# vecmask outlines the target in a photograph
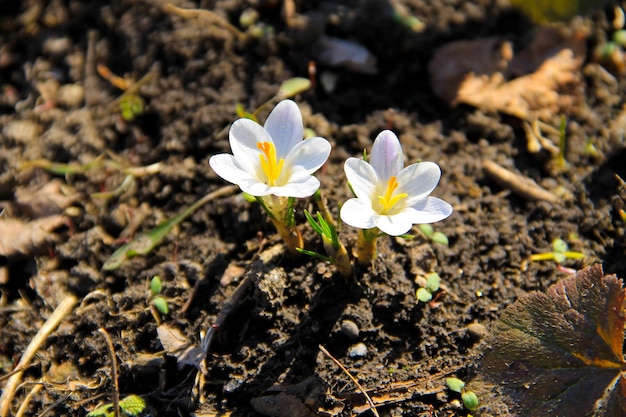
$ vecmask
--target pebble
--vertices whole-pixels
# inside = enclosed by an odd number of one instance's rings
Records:
[[[367,353],[367,348],[365,344],[363,343],[359,343],[354,345],[353,345],[348,352],[348,355],[353,358],[362,357],[366,355]]]
[[[359,330],[358,325],[354,322],[350,320],[344,320],[341,324],[341,332],[348,337],[352,339],[357,339],[359,336]]]
[[[487,328],[483,325],[479,323],[473,322],[475,323],[472,323],[467,326],[467,330],[470,336],[474,339],[481,339],[486,336],[488,332]]]

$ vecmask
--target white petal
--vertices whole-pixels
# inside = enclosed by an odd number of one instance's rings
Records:
[[[285,159],[283,171],[290,175],[289,182],[303,178],[311,174],[316,171],[325,163],[329,156],[331,151],[331,145],[326,139],[319,137],[314,137],[299,142],[289,153]]]
[[[453,212],[452,206],[446,202],[436,197],[426,197],[402,211],[402,215],[410,216],[411,222],[415,224],[421,224],[437,222],[446,218]]]
[[[284,100],[279,102],[269,115],[266,120],[264,127],[272,138],[276,148],[278,159],[284,158],[294,146],[303,140],[303,127],[302,116],[299,108],[295,102],[291,100]]]
[[[397,176],[398,185],[398,192],[407,193],[408,197],[406,203],[407,205],[411,205],[429,195],[435,188],[439,182],[441,175],[441,169],[436,163],[430,162],[420,162],[409,166],[403,169]]]
[[[209,164],[214,171],[222,178],[229,182],[239,185],[243,180],[250,179],[255,179],[252,175],[241,168],[238,164],[234,156],[229,154],[219,154],[212,156],[209,160]]]
[[[257,176],[260,169],[260,160],[259,156],[261,153],[257,145],[260,142],[272,142],[271,137],[262,126],[251,120],[242,118],[235,121],[232,125],[229,132],[229,140],[232,152],[240,167],[251,174]]]
[[[390,177],[398,174],[402,169],[404,165],[401,145],[396,135],[392,132],[388,130],[384,130],[378,135],[373,144],[369,162],[385,184]]]
[[[302,198],[309,197],[315,193],[320,187],[320,182],[315,176],[309,176],[298,181],[290,182],[284,186],[278,187],[271,187],[271,194],[281,197],[291,197]]]
[[[404,211],[393,215],[383,215],[379,216],[375,219],[375,223],[378,228],[385,233],[392,236],[398,236],[407,233],[411,228],[413,224],[411,220],[410,216],[405,215]]]
[[[361,199],[353,198],[343,203],[345,204],[341,207],[340,216],[342,221],[351,226],[361,229],[369,229],[375,227],[374,218],[375,214],[371,206],[372,205],[365,204]]]
[[[370,206],[378,182],[380,181],[373,167],[368,163],[360,159],[352,157],[347,159],[344,165],[344,170],[349,183],[357,197],[369,203]]]
[[[239,184],[240,188],[245,192],[251,195],[259,197],[265,196],[273,194],[272,188],[266,184],[259,181],[253,178],[243,179]]]

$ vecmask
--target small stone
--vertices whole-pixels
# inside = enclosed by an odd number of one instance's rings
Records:
[[[472,323],[467,326],[467,330],[471,338],[476,339],[481,339],[486,336],[488,332],[487,328],[483,325],[479,323],[473,322],[475,323]]]
[[[341,332],[348,337],[352,339],[357,339],[359,336],[359,330],[358,325],[354,322],[350,320],[344,320],[341,324]]]
[[[348,354],[350,357],[355,358],[362,357],[366,355],[367,353],[367,348],[365,344],[363,343],[359,343],[357,344],[352,346],[349,351]]]

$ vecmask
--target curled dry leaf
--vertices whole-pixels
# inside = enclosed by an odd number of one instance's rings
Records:
[[[17,256],[26,256],[36,253],[57,240],[57,236],[52,231],[67,223],[66,217],[58,215],[41,218],[30,222],[25,222],[21,220],[9,218],[0,218],[0,256],[4,256],[9,258]]]
[[[15,204],[20,212],[31,218],[37,218],[50,216],[60,214],[68,207],[77,200],[78,194],[67,194],[67,187],[57,180],[53,180],[42,187],[38,189],[34,190],[27,188],[17,188],[15,192]]]
[[[585,36],[582,32],[553,27],[542,27],[537,32],[530,45],[514,57],[511,42],[498,38],[485,38],[451,43],[438,50],[429,66],[434,91],[437,96],[453,105],[464,103],[489,111],[496,111],[513,115],[525,120],[546,119],[561,112],[566,112],[578,103],[582,95],[582,76],[580,69],[585,57]]]
[[[157,326],[157,333],[159,340],[163,346],[166,353],[176,358],[179,370],[186,365],[190,365],[200,370],[206,374],[207,371],[204,362],[205,354],[199,347],[192,345],[182,333],[177,329],[165,324]]]
[[[614,275],[604,275],[601,266],[597,265],[582,270],[548,288],[547,293],[533,292],[521,298],[503,312],[491,338],[493,348],[483,359],[484,376],[503,390],[509,396],[515,415],[594,416],[626,416],[626,382],[625,378],[626,362],[623,355],[624,323],[624,303],[626,296],[622,281]]]

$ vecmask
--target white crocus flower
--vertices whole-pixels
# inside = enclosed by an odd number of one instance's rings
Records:
[[[245,192],[257,197],[269,196],[305,198],[313,195],[320,185],[319,180],[311,175],[323,165],[329,156],[331,149],[330,143],[325,138],[315,137],[303,140],[303,125],[301,113],[296,103],[290,100],[282,100],[267,117],[264,127],[251,120],[243,118],[234,122],[230,129],[229,140],[233,154],[219,154],[210,158],[209,164],[218,175],[227,181],[236,184]]]
[[[360,229],[370,229],[376,227],[388,235],[398,236],[407,233],[414,224],[433,223],[444,219],[452,213],[452,206],[439,198],[429,196],[440,180],[441,171],[438,165],[432,162],[421,162],[404,167],[402,148],[396,135],[389,130],[385,130],[378,135],[373,145],[369,163],[359,158],[350,158],[345,162],[344,169],[348,180],[357,198],[350,199],[343,206],[340,213],[341,219],[347,224]]]

